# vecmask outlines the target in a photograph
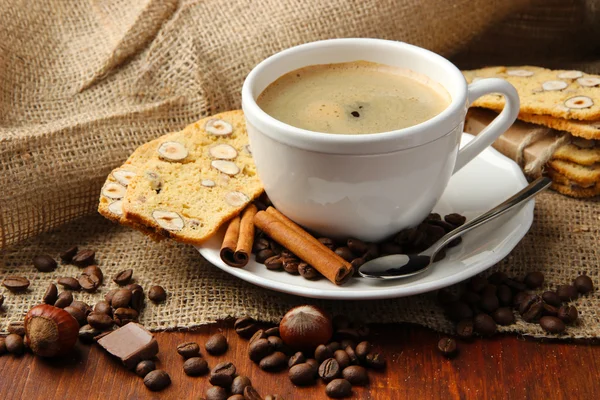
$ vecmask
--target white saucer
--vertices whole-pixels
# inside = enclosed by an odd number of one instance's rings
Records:
[[[531,200],[520,209],[511,212],[465,235],[462,244],[448,251],[446,257],[427,272],[409,279],[381,281],[355,277],[347,284],[340,287],[323,278],[317,281],[310,281],[299,276],[291,275],[283,271],[272,271],[251,260],[244,269],[229,267],[220,260],[219,251],[224,232],[222,231],[198,249],[201,255],[217,267],[248,282],[265,288],[306,297],[343,300],[381,299],[407,296],[435,290],[464,280],[492,266],[509,254],[527,232],[533,220],[534,201]],[[461,213],[470,219],[492,208],[517,192],[528,184],[518,165],[492,148],[488,148],[451,178],[448,186],[433,211],[443,215],[453,212]],[[468,134],[463,134],[462,146],[473,138]]]

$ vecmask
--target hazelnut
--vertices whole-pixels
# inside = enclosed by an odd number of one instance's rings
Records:
[[[293,308],[286,313],[280,323],[279,330],[281,339],[289,346],[296,348],[312,349],[316,347],[320,344],[327,343],[332,337],[333,331],[331,318],[322,310],[312,305],[304,305]]]
[[[77,340],[79,331],[79,325],[73,316],[63,309],[46,304],[42,304],[34,307],[28,312],[25,318],[25,329],[26,335],[25,342],[34,354],[45,357],[52,357],[64,354],[73,349]]]

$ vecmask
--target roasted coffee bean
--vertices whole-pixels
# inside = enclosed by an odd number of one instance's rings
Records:
[[[486,279],[480,276],[474,276],[474,277],[470,279],[468,283],[468,288],[469,286],[470,290],[476,293],[480,293],[485,287],[488,283]]]
[[[368,243],[367,246],[367,250],[363,257],[366,261],[379,257],[380,252],[379,251],[378,245],[374,243]]]
[[[14,292],[19,292],[24,291],[30,286],[30,282],[27,278],[19,276],[9,276],[4,279],[2,283],[9,291]]]
[[[64,310],[68,312],[71,316],[73,316],[78,323],[80,327],[87,324],[87,317],[85,313],[81,311],[81,309],[70,305],[70,306],[65,307]]]
[[[366,357],[372,350],[372,345],[367,341],[363,341],[358,344],[355,349],[355,354],[362,362]]]
[[[12,334],[16,334],[21,336],[25,336],[25,332],[24,323],[23,321],[20,321],[16,322],[11,322],[9,323],[7,328],[8,332]]]
[[[351,345],[347,346],[344,349],[348,355],[349,359],[350,359],[350,363],[354,365],[359,364],[359,359],[354,350],[354,346],[349,346]],[[366,361],[366,356],[365,359]]]
[[[437,298],[438,304],[444,307],[448,304],[458,301],[458,296],[455,294],[446,289],[442,289],[437,291]]]
[[[264,330],[260,329],[259,330],[255,332],[249,340],[249,344],[250,344],[256,340],[259,339],[267,339],[268,336],[266,334]]]
[[[284,258],[283,261],[283,268],[286,272],[294,275],[298,275],[299,273],[298,269],[300,262],[298,259],[294,258]]]
[[[365,364],[369,367],[375,369],[381,369],[385,368],[386,364],[386,361],[384,356],[377,352],[370,352],[365,358]]]
[[[335,331],[348,328],[351,326],[351,323],[347,316],[343,315],[337,315],[333,317],[332,322],[334,330]]]
[[[284,258],[278,255],[274,255],[266,259],[264,262],[265,267],[270,270],[283,270]]]
[[[127,285],[123,287],[124,288],[131,291],[137,290],[141,290],[143,292],[144,290],[141,285],[135,283],[131,283]]]
[[[187,359],[193,357],[199,357],[200,355],[200,350],[199,345],[195,342],[186,342],[179,344],[177,347],[177,352],[185,359]]]
[[[100,279],[97,275],[93,275],[83,274],[79,277],[78,282],[80,286],[83,290],[89,292],[95,292],[101,283]]]
[[[297,259],[297,257],[289,250],[284,248],[284,249],[278,254],[284,258],[290,258]]]
[[[471,308],[468,304],[462,301],[455,301],[451,303],[449,303],[445,306],[446,316],[453,321],[459,321],[463,319],[473,318],[473,312]]]
[[[255,388],[252,386],[247,386],[244,390],[244,396],[245,400],[262,400],[262,398]]]
[[[352,238],[347,240],[347,246],[350,251],[354,254],[361,256],[365,254],[367,252],[368,248],[367,243],[364,242],[358,239],[352,239]]]
[[[206,390],[206,400],[227,400],[228,395],[227,394],[227,390],[224,388],[218,386],[214,386],[209,388]]]
[[[229,387],[232,383],[236,373],[236,368],[234,364],[230,362],[221,362],[212,369],[210,373],[209,381],[213,386]]]
[[[497,286],[492,284],[487,284],[480,293],[482,297],[484,296],[488,296],[492,295],[496,296],[497,294]]]
[[[350,347],[354,350],[356,346],[356,342],[354,340],[346,339],[345,339],[340,341],[340,348],[343,349],[347,349],[345,348]]]
[[[564,322],[568,324],[570,324],[574,322],[578,319],[578,311],[575,306],[569,305],[564,305],[559,308],[557,316],[560,319]]]
[[[303,262],[302,262],[298,264],[298,271],[301,276],[306,279],[312,280],[317,279],[321,277],[321,274],[314,268],[307,263]]]
[[[129,303],[130,303],[132,294],[130,290],[123,288],[124,289],[119,289],[113,294],[111,302],[111,306],[115,309],[124,307],[128,307]]]
[[[278,351],[287,352],[287,348],[285,344],[281,338],[277,336],[270,336],[266,339],[270,342],[271,346],[274,350],[274,351]]]
[[[508,286],[501,284],[497,286],[497,292],[496,296],[498,297],[499,302],[501,306],[512,306],[513,296],[512,291]]]
[[[101,332],[100,330],[95,328],[88,324],[82,326],[79,330],[79,340],[85,343],[89,344],[93,342],[94,337],[98,336]]]
[[[380,244],[380,251],[381,255],[384,255],[403,254],[403,247],[393,242],[389,242],[387,241]]]
[[[58,298],[58,290],[55,284],[51,283],[50,283],[47,288],[43,297],[43,301],[45,304],[54,305],[56,301]]]
[[[465,302],[471,305],[475,304],[479,304],[481,300],[481,296],[478,294],[469,290],[466,291],[461,294],[461,301]]]
[[[566,328],[564,322],[560,319],[556,317],[550,316],[545,316],[541,318],[539,322],[541,327],[546,331],[550,333],[557,334],[564,332]]]
[[[324,360],[319,367],[318,373],[321,378],[325,382],[329,382],[337,378],[341,375],[341,369],[339,363],[333,358],[329,358]]]
[[[514,307],[514,308],[519,309],[523,301],[527,299],[530,295],[528,293],[524,292],[519,292],[514,295],[512,303]]]
[[[356,386],[366,386],[369,382],[369,377],[367,371],[364,367],[356,365],[352,365],[345,368],[342,372],[342,377],[348,381],[351,385]]]
[[[261,359],[259,363],[259,367],[263,370],[268,371],[278,371],[282,369],[286,366],[288,361],[286,356],[283,352],[277,351]]]
[[[87,267],[82,271],[82,274],[88,275],[92,275],[96,276],[99,280],[101,285],[103,281],[103,273],[101,269],[96,265],[91,265]]]
[[[50,272],[54,270],[57,266],[57,262],[49,255],[36,255],[32,261],[33,265],[38,271],[43,272]]]
[[[547,303],[543,302],[543,307],[542,316],[557,316],[558,314],[558,308]]]
[[[119,272],[112,277],[112,279],[117,285],[121,286],[129,284],[132,278],[133,273],[133,269],[127,269]]]
[[[333,357],[337,362],[341,370],[347,367],[351,364],[351,361],[348,355],[345,351],[340,349],[341,350],[336,350]]]
[[[326,389],[326,393],[328,397],[333,398],[342,398],[350,396],[352,392],[352,387],[349,381],[345,379],[335,379],[327,384]]]
[[[80,267],[83,267],[94,264],[95,258],[95,253],[93,250],[89,249],[83,249],[85,250],[78,251],[76,255],[72,258],[71,262],[76,265]]]
[[[296,365],[305,363],[306,359],[303,353],[301,352],[296,352],[295,354],[291,356],[288,362],[288,367],[290,368]]]
[[[12,354],[17,355],[21,355],[24,353],[25,349],[24,341],[22,336],[12,333],[5,337],[5,346],[7,351]]]
[[[263,237],[261,237],[254,240],[252,252],[255,254],[265,249],[269,249],[270,248],[268,239]]]
[[[159,303],[165,301],[167,296],[167,294],[165,290],[162,286],[156,285],[152,286],[148,292],[148,297],[151,301],[155,303]]]
[[[144,292],[138,289],[136,289],[132,291],[132,292],[130,304],[133,309],[139,312],[143,308],[144,304]]]
[[[113,326],[114,322],[110,316],[104,313],[96,312],[91,312],[87,317],[87,323],[93,327],[102,330],[108,329]]]
[[[517,293],[520,292],[527,290],[527,286],[523,283],[510,278],[509,278],[505,280],[504,284],[505,284],[510,287],[513,291]]]
[[[227,400],[245,400],[245,397],[241,394],[235,394],[227,398]]]
[[[525,277],[523,281],[527,287],[531,289],[535,289],[539,288],[543,285],[544,281],[544,277],[545,278],[543,273],[538,271],[532,271],[534,272],[529,272]]]
[[[592,279],[589,276],[585,275],[580,275],[574,280],[573,284],[581,294],[586,294],[592,291],[593,291],[594,287]]]
[[[313,366],[307,363],[301,363],[292,366],[289,370],[288,375],[290,380],[294,385],[299,386],[306,386],[311,385],[315,383],[315,377],[314,370]]]
[[[247,386],[251,386],[251,382],[249,378],[246,376],[240,375],[236,377],[233,381],[230,389],[232,394],[239,394],[243,395],[244,390]]]
[[[325,345],[322,344],[316,347],[314,354],[314,358],[320,363],[321,363],[325,360],[333,357],[333,352],[330,348]]]
[[[340,343],[336,341],[333,342],[331,342],[326,345],[332,352],[335,352],[337,350],[343,349]]]
[[[266,339],[257,339],[250,343],[248,347],[248,351],[249,357],[253,362],[258,363],[265,357],[269,355],[273,352],[273,349],[270,342]]]
[[[452,213],[445,216],[444,215],[444,220],[449,223],[456,227],[463,225],[466,221],[466,217],[457,213]]]
[[[266,260],[272,257],[276,256],[276,255],[269,247],[258,252],[255,257],[256,262],[263,264],[267,261]]]
[[[209,371],[209,369],[207,361],[200,357],[192,357],[185,360],[183,365],[183,369],[186,375],[191,376],[199,376],[207,374]]]
[[[542,298],[544,302],[555,307],[560,307],[562,303],[562,302],[559,296],[555,292],[551,291],[547,291],[542,294]]]
[[[76,291],[80,290],[81,287],[77,279],[76,279],[72,277],[62,277],[57,280],[57,283],[63,287],[65,289],[69,290]]]
[[[71,302],[70,306],[76,308],[77,308],[87,317],[92,310],[90,306],[86,303],[82,301],[75,300]]]
[[[140,362],[139,362],[136,367],[135,372],[137,376],[144,378],[147,374],[156,369],[156,367],[154,361],[150,360],[144,360]]]
[[[339,247],[335,249],[335,253],[348,262],[351,262],[358,255],[353,254],[351,250],[348,247],[344,246],[343,247]]]
[[[499,271],[492,273],[488,278],[488,282],[495,285],[500,285],[504,283],[508,278],[507,274],[501,271]]]
[[[163,370],[153,370],[146,375],[143,380],[145,385],[149,390],[154,391],[160,391],[164,389],[171,384],[171,379],[167,372]]]
[[[78,250],[78,246],[73,246],[62,252],[59,256],[63,262],[68,263],[72,262],[73,257],[77,254]]]
[[[336,246],[335,242],[332,239],[328,238],[318,238],[318,241],[331,250],[334,250]]]
[[[506,307],[502,307],[497,309],[492,315],[492,317],[497,324],[504,326],[511,325],[515,323],[515,317],[511,308]]]
[[[474,324],[472,320],[470,319],[464,319],[466,320],[462,320],[457,324],[456,328],[456,332],[457,336],[461,338],[461,339],[468,340],[472,338],[473,337],[474,329]]]
[[[276,326],[265,330],[266,331],[264,331],[267,336],[275,336],[279,337],[280,335],[279,327],[277,326]]]
[[[569,301],[577,299],[579,293],[576,287],[572,285],[560,285],[557,289],[557,293],[559,297],[562,301]]]
[[[58,295],[57,299],[54,304],[54,306],[60,308],[64,308],[70,305],[73,301],[73,297],[71,292],[67,291],[63,291]]]
[[[131,308],[123,307],[114,310],[113,316],[115,321],[117,325],[122,326],[128,323],[133,321],[137,321],[139,314],[136,310]]]
[[[112,299],[114,295],[119,289],[111,289],[105,296],[105,301],[111,304],[112,300]]]
[[[456,355],[457,351],[457,344],[455,340],[451,338],[445,337],[438,341],[437,347],[440,353],[446,357],[452,357]]]
[[[479,305],[482,310],[487,313],[492,313],[498,309],[499,307],[499,302],[498,297],[494,294],[484,294],[481,298]]]
[[[520,303],[519,311],[524,321],[531,322],[539,319],[543,312],[543,302],[539,296],[535,295],[530,295]]]
[[[225,336],[219,333],[213,335],[206,341],[205,346],[207,352],[212,355],[220,355],[226,352],[228,348],[228,344],[227,340]]]
[[[540,297],[536,295],[530,294],[525,297],[521,302],[519,306],[519,313],[522,315],[534,304],[542,301]]]
[[[439,238],[449,232],[455,229],[455,226],[445,221],[439,220],[435,220],[437,221],[429,221],[428,224],[433,225],[437,228],[441,228],[444,232],[434,233],[434,235],[435,241],[439,240]],[[427,234],[431,234],[430,230]]]
[[[312,366],[314,370],[314,375],[317,376],[318,374],[318,369],[320,364],[316,359],[312,358],[306,360],[306,364],[308,364]]]
[[[473,323],[474,331],[483,336],[489,336],[493,335],[496,331],[497,327],[496,323],[492,317],[486,314],[481,313],[474,317]]]

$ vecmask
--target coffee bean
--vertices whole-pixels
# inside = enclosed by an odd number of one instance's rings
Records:
[[[96,312],[91,312],[87,317],[87,323],[93,327],[100,330],[104,330],[108,329],[113,326],[114,322],[110,316],[104,313]]]
[[[100,330],[95,328],[88,324],[82,326],[79,330],[79,340],[83,342],[83,343],[87,343],[89,344],[93,342],[94,338],[95,337],[102,333],[101,332]]]
[[[403,247],[395,243],[386,241],[380,244],[380,251],[382,255],[384,254],[388,255],[399,254],[403,254]]]
[[[22,336],[12,333],[5,337],[5,342],[6,350],[10,353],[16,355],[21,355],[24,353],[25,349],[24,341]]]
[[[496,323],[500,325],[505,326],[511,325],[515,323],[515,317],[511,308],[506,307],[502,307],[497,309],[492,315],[492,317]]]
[[[348,347],[350,347],[354,350],[356,346],[356,342],[353,340],[345,339],[341,341],[340,342],[340,348],[345,350]]]
[[[95,258],[95,253],[93,250],[89,249],[83,249],[85,250],[78,251],[76,255],[72,258],[71,262],[77,266],[82,267],[83,267],[94,264]]]
[[[481,296],[478,294],[469,290],[466,290],[461,296],[461,301],[465,302],[471,305],[475,304],[479,304],[481,300]]]
[[[226,352],[228,348],[228,344],[227,340],[225,336],[219,333],[213,335],[209,338],[205,344],[205,347],[208,353],[212,355],[220,355]]]
[[[199,357],[200,355],[200,350],[199,345],[195,342],[186,342],[179,344],[177,347],[177,352],[185,359],[187,359],[193,357]]]
[[[152,391],[160,391],[164,389],[171,384],[171,379],[167,372],[163,370],[153,370],[147,374],[144,378],[144,383],[147,388]]]
[[[341,369],[339,363],[333,358],[329,358],[324,360],[319,367],[318,372],[319,376],[326,382],[329,382],[337,378],[341,375]]]
[[[331,250],[335,250],[334,249],[336,245],[334,241],[332,239],[328,238],[318,238],[318,241]]]
[[[539,288],[543,285],[544,281],[544,275],[542,272],[538,271],[532,271],[534,272],[529,272],[525,277],[523,281],[530,289],[535,289]]]
[[[8,332],[12,334],[16,334],[20,336],[25,336],[25,332],[24,323],[23,321],[20,321],[16,322],[11,322],[9,323],[7,328]]]
[[[482,295],[481,300],[479,304],[481,308],[484,312],[491,313],[495,312],[499,307],[499,302],[498,297],[494,294],[486,294]]]
[[[57,299],[54,304],[54,306],[60,308],[64,308],[70,305],[73,301],[73,297],[71,292],[67,291],[63,291],[58,295]]]
[[[530,296],[530,300],[527,299],[522,302],[519,310],[522,317],[524,321],[528,322],[532,322],[538,320],[541,316],[543,312],[543,307],[544,303],[539,296],[533,296],[532,300]]]
[[[564,322],[560,319],[556,317],[550,316],[544,316],[539,321],[541,328],[550,333],[557,334],[564,332],[566,328]]]
[[[45,304],[54,305],[58,297],[58,290],[55,284],[51,283],[50,283],[47,288],[43,297],[43,301]]]
[[[333,352],[330,348],[325,345],[321,344],[315,349],[314,356],[316,360],[320,363],[329,358],[333,357]]]
[[[326,345],[331,351],[333,353],[338,350],[342,349],[342,347],[340,343],[336,341],[332,342],[331,342]]]
[[[92,311],[91,307],[86,303],[82,301],[75,300],[69,305],[72,307],[74,307],[79,309],[85,314],[86,318]]]
[[[207,374],[209,371],[209,369],[207,361],[200,357],[191,357],[186,360],[183,365],[183,369],[186,375],[191,376],[199,376]]]
[[[326,393],[328,397],[333,398],[342,398],[350,396],[352,392],[352,387],[349,381],[345,379],[335,379],[327,384],[326,389]]]
[[[526,290],[527,290],[527,285],[521,282],[509,278],[505,280],[504,284],[505,284],[510,287],[513,291],[514,292],[522,292]]]
[[[71,316],[73,316],[78,323],[80,327],[87,324],[87,317],[85,313],[81,311],[81,309],[70,305],[64,308],[64,310],[68,312]]]
[[[347,247],[352,253],[360,256],[364,255],[367,251],[368,250],[367,243],[364,242],[358,239],[352,239],[352,238],[347,240]]]
[[[569,301],[574,300],[578,297],[579,293],[576,287],[572,285],[560,285],[557,289],[557,293],[559,297],[562,301]]]
[[[112,277],[112,279],[117,285],[121,286],[129,284],[132,278],[133,273],[133,269],[127,269],[119,272]]]
[[[119,289],[113,289],[108,292],[107,293],[104,298],[106,302],[108,302],[110,305],[112,301],[112,299],[114,295]]]
[[[57,280],[57,283],[63,287],[65,289],[69,290],[76,291],[80,290],[81,287],[77,279],[76,279],[72,277],[62,277]]]
[[[245,397],[241,394],[235,394],[227,398],[227,400],[245,400]]]
[[[288,373],[289,378],[292,383],[297,386],[306,386],[311,385],[315,383],[315,376],[313,366],[309,364],[305,363],[301,363],[292,366]]]
[[[344,349],[348,355],[349,359],[350,359],[350,363],[354,365],[359,364],[359,359],[354,350],[354,346],[347,345]],[[366,361],[366,356],[365,359]]]
[[[82,289],[88,292],[92,292],[96,291],[98,287],[101,283],[100,279],[97,275],[93,275],[83,274],[79,277],[78,282],[79,284]]]
[[[129,303],[130,303],[132,294],[130,290],[123,288],[124,289],[119,289],[113,294],[111,302],[111,306],[116,309],[124,307],[128,307]]]
[[[446,314],[450,320],[455,321],[459,321],[463,319],[473,318],[473,312],[471,308],[467,303],[460,301],[455,301],[447,304],[445,308]]]
[[[167,296],[165,289],[161,286],[155,285],[156,286],[152,286],[148,292],[148,297],[151,301],[155,303],[159,303],[165,301]]]
[[[502,284],[497,286],[497,295],[499,302],[501,306],[512,306],[513,297],[512,290],[507,286]]]
[[[542,294],[542,298],[544,302],[555,307],[560,307],[562,303],[562,302],[559,296],[555,292],[551,291],[547,291]]]
[[[452,303],[458,301],[458,296],[455,294],[446,289],[442,289],[437,291],[437,298],[438,304],[445,307],[447,304]]]
[[[368,354],[372,351],[372,345],[367,341],[363,341],[358,344],[355,349],[355,353],[357,357],[361,360],[364,360]]]
[[[50,272],[54,270],[57,266],[57,262],[49,255],[36,255],[32,261],[33,265],[38,271],[43,272]]]
[[[523,301],[527,299],[530,295],[526,292],[518,292],[518,293],[514,295],[512,303],[514,307],[514,308],[519,309]]]
[[[455,226],[456,227],[463,225],[466,221],[466,217],[462,215],[455,213],[445,215],[444,220],[447,222]]]
[[[478,333],[483,336],[489,336],[493,335],[496,331],[497,327],[496,323],[492,317],[486,314],[481,313],[474,317],[473,323],[474,331]]]
[[[306,360],[306,364],[308,364],[312,366],[314,371],[314,375],[317,376],[318,374],[318,369],[320,364],[316,359],[312,358]]]
[[[370,352],[365,358],[365,363],[369,368],[378,369],[384,369],[386,365],[386,361],[384,356],[379,353],[375,352]]]
[[[224,388],[218,386],[214,386],[209,388],[206,390],[206,400],[227,400],[228,395],[227,394],[227,390]]]
[[[489,283],[496,285],[500,285],[504,283],[508,278],[507,274],[501,271],[498,271],[493,273],[487,278]]]
[[[351,361],[347,353],[343,350],[339,349],[334,352],[334,354],[333,358],[337,361],[340,368],[341,369],[343,369],[347,367],[351,364]]]
[[[296,352],[295,354],[291,356],[288,362],[288,367],[290,368],[296,365],[305,363],[306,359],[303,353],[301,352]]]
[[[573,284],[581,294],[586,294],[592,291],[593,291],[594,287],[592,279],[589,276],[585,275],[580,275],[574,280]]]
[[[490,296],[492,295],[496,296],[497,294],[497,286],[492,284],[487,284],[480,293],[482,297],[486,296]]]
[[[267,339],[271,345],[272,348],[276,351],[281,351],[285,353],[289,351],[287,347],[281,338],[277,336],[269,336]]]
[[[446,357],[452,357],[456,354],[457,350],[457,345],[455,340],[451,338],[445,337],[441,339],[440,339],[437,345],[437,347],[440,353]]]
[[[283,261],[283,268],[286,272],[290,274],[297,275],[299,274],[298,268],[299,268],[300,261],[298,259],[294,258],[284,258]]]
[[[135,372],[137,376],[144,378],[147,374],[156,369],[156,367],[154,361],[150,360],[144,360],[140,362],[139,362],[136,367]]]
[[[255,254],[265,249],[269,249],[270,248],[269,241],[267,238],[263,237],[258,237],[260,238],[256,238],[253,244],[253,247],[252,252]]]
[[[301,276],[306,279],[312,280],[320,278],[322,275],[314,268],[308,264],[304,262],[300,262],[298,266],[298,271]]]
[[[542,317],[543,316],[557,316],[558,314],[558,308],[544,302],[543,305]]]
[[[344,246],[345,247],[339,247],[335,249],[335,253],[348,262],[350,262],[356,257],[348,247]]]
[[[143,292],[144,290],[141,285],[135,283],[131,283],[127,285],[123,288],[129,290],[133,292],[135,290],[139,290]]]
[[[469,286],[470,290],[476,293],[480,293],[485,287],[488,283],[486,279],[481,276],[475,276],[470,279],[468,283],[468,288]]]
[[[239,394],[243,395],[244,390],[247,386],[251,386],[251,382],[250,380],[247,376],[239,375],[235,377],[233,381],[230,389],[232,394]]]
[[[257,339],[249,344],[248,349],[248,353],[249,357],[253,362],[258,363],[265,357],[269,355],[273,352],[273,349],[270,342],[266,339]]]
[[[259,367],[263,370],[268,371],[278,371],[282,369],[286,366],[288,362],[287,357],[283,352],[277,351],[261,359],[259,363]]]
[[[144,292],[138,289],[136,289],[131,292],[131,301],[130,299],[131,308],[139,312],[143,308],[144,304]]]
[[[249,340],[249,344],[250,344],[256,340],[261,339],[267,339],[268,336],[266,334],[264,330],[260,329],[256,331]]]
[[[108,316],[112,316],[112,309],[109,303],[105,301],[100,301],[95,304],[95,305],[93,309],[94,312],[107,314]]]
[[[245,338],[249,338],[253,336],[255,332],[257,332],[259,328],[255,320],[249,317],[241,317],[236,320],[234,324],[234,329],[239,336]]]
[[[77,254],[78,250],[78,246],[73,246],[60,253],[59,257],[60,257],[63,262],[68,263],[72,262],[73,257]]]
[[[342,373],[342,377],[348,381],[351,385],[356,386],[366,386],[369,382],[369,377],[367,371],[364,367],[356,365],[352,365],[343,369]]]
[[[233,363],[229,362],[222,362],[218,364],[211,370],[209,380],[210,383],[215,386],[228,387],[232,384],[234,377],[236,373],[236,368]]]
[[[284,258],[278,255],[275,255],[268,258],[264,261],[264,264],[267,269],[276,271],[284,269],[283,268],[283,264]]]
[[[255,388],[252,386],[247,386],[244,390],[244,396],[245,400],[262,400],[262,398]]]
[[[472,338],[474,331],[474,325],[472,320],[470,319],[464,319],[466,320],[462,320],[457,324],[456,329],[456,335],[462,339],[468,340]]]
[[[27,278],[19,276],[9,276],[4,279],[2,283],[6,288],[12,292],[19,292],[24,291],[30,286],[30,282]]]
[[[557,317],[565,323],[570,324],[574,322],[578,319],[578,311],[575,306],[569,305],[564,305],[559,308],[558,312]]]

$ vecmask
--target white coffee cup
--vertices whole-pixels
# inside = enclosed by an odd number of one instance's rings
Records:
[[[259,63],[246,78],[242,91],[242,105],[245,115],[251,148],[259,176],[271,201],[284,214],[309,230],[327,237],[351,237],[369,241],[379,241],[403,229],[418,224],[430,213],[446,187],[451,176],[487,147],[515,121],[519,111],[519,97],[513,86],[501,79],[482,79],[468,86],[460,71],[446,59],[430,51],[406,43],[376,39],[358,39],[334,39],[305,44],[282,51]],[[271,83],[284,74],[309,65],[347,62],[365,60],[413,70],[442,85],[450,95],[452,101],[445,110],[429,120],[411,127],[383,133],[352,135],[319,133],[297,128],[279,121],[262,111],[255,99]],[[470,143],[459,151],[459,145],[468,106],[477,98],[488,93],[503,94],[507,102],[500,115]],[[464,193],[471,197],[477,193]]]

